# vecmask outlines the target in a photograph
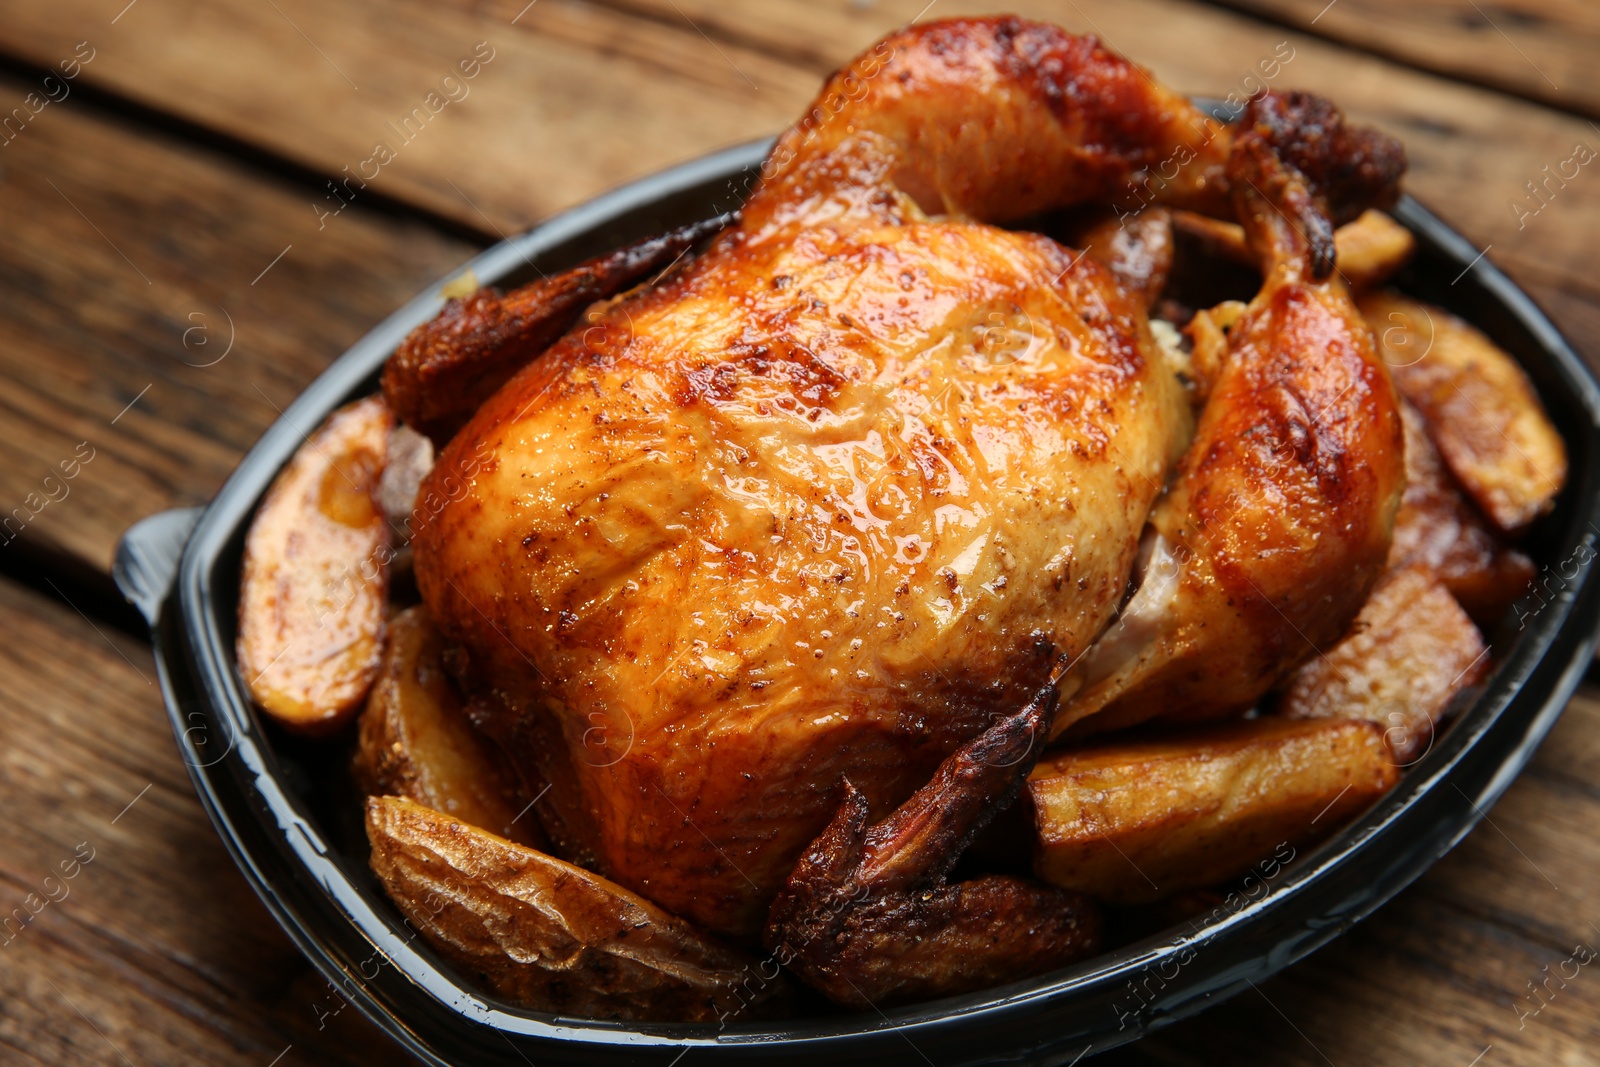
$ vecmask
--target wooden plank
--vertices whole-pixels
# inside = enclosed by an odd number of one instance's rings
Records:
[[[131,8],[113,27],[100,0],[70,0],[58,6],[7,0],[0,7],[0,47],[41,66],[53,66],[87,36],[98,53],[80,76],[142,102],[263,146],[330,176],[376,172],[372,187],[478,227],[510,233],[612,186],[729,144],[769,134],[791,119],[818,84],[817,74],[736,46],[713,44],[688,25],[670,27],[571,0],[548,0],[511,9],[501,17],[415,0],[369,5],[348,1],[282,0],[272,5],[233,0],[200,8],[148,3]],[[380,142],[394,151],[389,163],[373,153]],[[424,111],[403,130],[400,124],[419,107]],[[437,114],[425,102],[436,92]]]
[[[0,937],[0,1061],[11,1063],[175,1064],[179,1063],[342,1064],[404,1061],[398,1049],[354,1009],[328,1014],[334,1003],[316,972],[280,930],[238,874],[197,800],[167,725],[148,648],[123,636],[99,632],[71,608],[0,582],[0,670],[8,680],[0,699],[0,808],[9,814],[0,830],[0,917],[11,919]]]
[[[1580,0],[1509,0],[1481,5],[1471,0],[1415,0],[1402,4],[1371,0],[1218,0],[1223,4],[1301,29],[1317,33],[1408,64],[1595,116],[1600,116],[1600,74],[1593,59],[1600,50],[1600,8]]]
[[[918,0],[859,5],[852,0],[769,0],[761,4],[722,5],[714,0],[614,0],[609,8],[562,0],[459,0],[456,8],[399,0],[381,12],[350,0],[285,0],[274,9],[244,0],[222,0],[199,11],[141,3],[112,25],[98,0],[64,0],[49,6],[0,0],[0,47],[41,66],[55,64],[88,35],[96,52],[79,78],[282,154],[330,176],[371,159],[376,141],[398,141],[389,123],[410,112],[480,40],[495,52],[457,103],[447,105],[379,172],[370,187],[492,233],[507,233],[619,182],[736,141],[778,130],[799,113],[825,72],[928,6]],[[1567,168],[1578,144],[1600,149],[1595,128],[1574,116],[1409,68],[1311,36],[1183,0],[942,0],[932,16],[1011,9],[1104,37],[1180,89],[1221,95],[1250,88],[1261,64],[1285,44],[1294,54],[1272,84],[1314,89],[1404,138],[1413,161],[1409,187],[1537,291],[1565,291],[1585,302],[1600,302],[1589,233],[1600,229],[1600,183],[1583,167],[1536,198],[1527,185]],[[1578,335],[1580,349],[1600,354],[1600,336]],[[285,57],[298,57],[296,77],[283,77]]]
[[[609,8],[562,0],[459,0],[456,8],[399,0],[380,11],[350,0],[283,0],[275,9],[245,0],[222,0],[199,11],[141,3],[111,27],[99,0],[63,0],[50,6],[3,0],[0,47],[40,65],[53,64],[87,34],[98,51],[82,78],[272,149],[331,176],[370,157],[375,140],[394,137],[388,124],[417,104],[480,39],[496,52],[459,104],[448,105],[374,180],[373,187],[470,223],[510,231],[616,183],[744,138],[777,131],[798,115],[825,72],[929,6],[920,0],[888,0],[867,6],[847,0],[778,0],[730,6],[711,0],[616,0]],[[1582,236],[1600,222],[1600,181],[1575,179],[1538,218],[1521,226],[1510,206],[1547,163],[1557,167],[1585,137],[1600,146],[1594,130],[1577,117],[1418,71],[1308,35],[1183,0],[941,0],[929,16],[1009,9],[1102,36],[1180,89],[1217,94],[1240,90],[1283,40],[1295,51],[1274,84],[1327,92],[1362,120],[1376,122],[1404,137],[1414,159],[1411,187],[1481,243],[1581,280],[1590,252]],[[283,77],[285,57],[300,57],[296,78]]]
[[[0,1041],[7,1061],[121,1063],[113,1044],[134,1063],[267,1062],[292,1045],[282,1063],[397,1062],[400,1054],[352,1012],[341,1012],[318,1030],[318,981],[236,875],[194,797],[161,711],[147,649],[123,636],[98,632],[73,610],[0,581],[0,667],[14,682],[0,697],[0,806],[15,814],[0,832],[0,889],[7,910],[25,905],[28,893],[59,895],[0,950]],[[1405,895],[1323,951],[1260,988],[1110,1059],[1107,1063],[1261,1063],[1467,1064],[1491,1043],[1497,1064],[1544,1064],[1600,1042],[1600,982],[1589,965],[1568,964],[1566,985],[1550,984],[1547,1007],[1528,999],[1527,983],[1557,972],[1580,942],[1600,949],[1600,853],[1588,831],[1600,818],[1600,794],[1591,777],[1600,749],[1600,691],[1587,689],[1575,700],[1532,765],[1478,830]],[[94,852],[73,879],[62,879],[58,867],[85,841]]]
[[[0,508],[38,510],[28,532],[104,569],[117,531],[156,507],[203,500],[280,406],[347,342],[468,251],[466,246],[352,208],[318,222],[330,202],[311,190],[258,181],[208,155],[119,132],[71,99],[44,109],[2,149],[10,178],[0,188],[11,237],[0,250],[0,313],[17,326],[0,386],[0,433],[12,462],[0,465]],[[521,20],[506,1],[472,16],[445,10],[418,19],[453,19],[454,37],[428,21],[432,41],[497,30],[507,52],[483,69],[473,93],[449,119],[480,113],[468,131],[430,125],[415,145],[449,154],[463,193],[476,181],[521,183],[556,160],[567,191],[535,199],[469,194],[490,216],[457,206],[481,226],[501,230],[630,173],[594,161],[598,146],[567,152],[566,140],[603,145],[637,171],[778,125],[799,107],[820,72],[918,11],[912,0],[890,0],[867,11],[844,1],[718,6],[708,0],[635,0],[640,14],[611,13],[542,2]],[[1513,268],[1591,357],[1600,357],[1600,296],[1588,234],[1600,228],[1600,183],[1584,172],[1531,219],[1509,210],[1521,180],[1569,151],[1564,138],[1587,136],[1572,118],[1293,35],[1294,57],[1279,79],[1331,92],[1359,115],[1398,130],[1414,154],[1412,187]],[[308,48],[300,37],[282,41],[224,3],[182,17],[164,5],[138,5],[105,31],[82,75],[256,137],[290,114],[294,130],[347,130],[339,107],[318,107],[317,78],[277,78],[282,48]],[[1023,11],[1106,35],[1181,86],[1224,92],[1283,40],[1282,32],[1253,21],[1166,0],[1056,5],[1034,1]],[[72,53],[73,28],[94,22],[85,0],[66,0],[49,15],[33,4],[0,19],[0,37],[37,57]],[[606,94],[576,98],[526,48],[586,57],[608,86],[630,85],[627,107]],[[96,456],[64,501],[48,503],[47,477],[82,444]],[[365,89],[374,98],[426,67],[414,49],[398,48]],[[694,47],[732,76],[734,63],[763,87],[711,91]],[[351,15],[374,49],[407,20]],[[220,347],[227,315],[234,320],[235,351],[219,366],[201,368]],[[250,107],[184,77],[253,88]],[[731,116],[740,91],[782,104]],[[500,69],[532,81],[491,92]],[[663,41],[678,64],[641,57]],[[29,85],[0,82],[5,98],[23,99]],[[746,63],[746,51],[780,50],[781,58]],[[565,110],[521,103],[559,97]],[[981,9],[950,0],[937,13]],[[651,125],[651,138],[637,139],[631,121]],[[331,170],[340,157],[305,151]],[[605,62],[603,47],[635,57]]]
[[[314,193],[102,119],[76,99],[47,109],[0,152],[5,323],[0,501],[18,505],[84,439],[97,447],[66,499],[49,505],[25,533],[104,567],[116,531],[156,507],[205,499],[247,443],[318,368],[413,290],[468,254],[469,245],[351,207],[318,231]],[[722,5],[646,0],[609,10],[543,0],[512,27],[520,2],[449,14],[407,3],[377,15],[343,2],[279,3],[290,19],[234,2],[186,13],[146,2],[131,8],[66,0],[48,7],[3,0],[2,46],[38,64],[53,64],[88,34],[99,50],[82,77],[332,173],[370,153],[373,131],[407,111],[481,30],[505,34],[467,99],[433,120],[372,187],[491,232],[510,228],[628,177],[788,122],[825,70],[923,6],[918,2]],[[110,846],[0,959],[8,996],[0,1015],[5,1060],[122,1062],[41,974],[139,1062],[267,1062],[301,1031],[314,1031],[283,1062],[353,1061],[356,1052],[315,1047],[312,978],[290,950],[253,941],[271,931],[193,805],[154,699],[74,615],[13,592],[8,617],[39,619],[40,635],[7,641],[7,677],[35,678],[1,699],[10,821],[0,880],[20,903],[81,832],[103,831]],[[1594,1044],[1590,967],[1521,1031],[1511,1007],[1543,966],[1560,964],[1578,916],[1594,917],[1593,795],[1583,790],[1600,734],[1590,719],[1570,718],[1493,816],[1511,842],[1486,826],[1394,906],[1263,991],[1272,1003],[1241,1000],[1142,1046],[1141,1062],[1312,1062],[1446,1062],[1522,1062],[1573,1061]],[[1586,171],[1531,220],[1508,210],[1514,193],[1585,134],[1575,119],[1244,20],[1165,0],[1024,5],[1027,12],[1103,33],[1183,88],[1225,92],[1288,35],[1297,53],[1281,81],[1318,87],[1407,138],[1417,162],[1412,187],[1516,270],[1592,354],[1600,351],[1600,289],[1592,282],[1596,187]],[[202,300],[233,315],[238,347],[218,366],[198,367],[216,351],[182,347]],[[156,799],[152,839],[118,836]],[[156,786],[107,832],[110,814],[147,781]],[[353,91],[316,54],[319,47],[362,85]],[[1560,888],[1537,884],[1519,849]],[[0,90],[16,102],[29,87],[10,79]],[[173,773],[158,781],[146,772],[165,757]],[[291,251],[254,285],[255,275],[286,246]],[[154,28],[128,32],[151,10]]]
[[[70,100],[41,116],[3,149],[0,206],[7,237],[0,245],[0,320],[7,324],[0,379],[0,515],[11,518],[0,551],[17,555],[42,547],[55,548],[106,572],[116,539],[131,522],[158,509],[208,500],[246,448],[315,374],[383,316],[476,250],[422,225],[352,207],[321,230],[311,209],[316,190],[273,181],[213,155],[112,121]],[[26,88],[16,80],[0,79],[0,98],[19,97]]]
[[[1358,120],[1380,126],[1404,140],[1412,164],[1406,187],[1525,280],[1532,287],[1564,288],[1588,301],[1600,301],[1600,287],[1592,281],[1597,254],[1585,235],[1600,229],[1600,181],[1586,165],[1542,202],[1528,193],[1526,182],[1543,182],[1546,164],[1556,171],[1581,142],[1600,154],[1600,134],[1585,120],[1526,101],[1413,69],[1311,35],[1182,0],[940,0],[925,17],[1008,11],[1054,22],[1076,32],[1095,33],[1180,91],[1217,96],[1246,92],[1262,83],[1261,66],[1285,41],[1293,54],[1269,83],[1276,88],[1304,88],[1327,95]],[[662,21],[691,21],[711,36],[766,48],[822,71],[847,60],[882,34],[924,12],[923,0],[888,0],[868,6],[848,0],[769,0],[760,4],[723,4],[715,0],[616,0]],[[1591,354],[1600,354],[1600,336],[1580,339]],[[514,0],[492,0],[498,12],[515,7]]]

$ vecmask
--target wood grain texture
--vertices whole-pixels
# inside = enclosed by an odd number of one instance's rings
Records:
[[[1600,74],[1593,60],[1600,48],[1600,7],[1582,0],[1504,0],[1481,4],[1471,0],[1411,0],[1405,3],[1363,0],[1219,0],[1223,4],[1331,38],[1415,66],[1591,115],[1600,115]]]
[[[196,797],[169,730],[148,648],[123,636],[99,632],[67,605],[52,603],[0,580],[0,738],[0,808],[9,814],[0,833],[0,916],[38,911],[25,926],[13,919],[0,938],[0,1060],[9,1064],[268,1064],[292,1045],[278,1065],[395,1062],[404,1058],[354,1007],[340,1010],[319,976],[268,915],[233,865]],[[65,880],[58,866],[76,854],[93,856]]]
[[[547,0],[491,13],[411,0],[369,6],[352,0],[275,0],[274,5],[232,0],[196,7],[141,3],[111,26],[100,0],[6,0],[0,7],[0,47],[43,67],[55,64],[86,38],[98,52],[81,77],[140,101],[259,145],[340,180],[347,165],[357,174],[378,143],[390,145],[396,158],[378,168],[372,187],[487,231],[509,233],[605,189],[722,146],[776,132],[816,89],[820,75],[736,46],[711,44],[689,25],[667,26],[571,0]],[[461,79],[457,64],[478,54],[480,41],[491,56],[472,79]],[[430,91],[459,96],[432,115],[424,105]],[[404,131],[397,126],[419,106],[425,113]],[[462,88],[451,90],[443,80],[454,73]]]
[[[490,235],[508,233],[621,182],[724,145],[780,130],[798,114],[826,72],[925,7],[919,0],[888,0],[865,7],[850,0],[766,0],[759,4],[722,4],[712,0],[616,0],[608,7],[563,0],[456,0],[456,8],[395,0],[381,12],[350,0],[283,0],[281,14],[246,0],[221,0],[198,13],[141,3],[111,27],[95,0],[0,0],[0,48],[38,64],[54,64],[88,34],[98,51],[80,79],[270,149],[332,178],[370,158],[376,140],[401,144],[369,188],[459,220]],[[1570,160],[1579,143],[1600,150],[1600,133],[1576,116],[1420,71],[1318,38],[1184,0],[943,0],[930,15],[1012,10],[1100,35],[1179,89],[1220,95],[1247,90],[1259,64],[1285,43],[1294,53],[1272,84],[1327,92],[1354,116],[1402,137],[1412,161],[1407,187],[1503,264],[1546,305],[1600,303],[1589,234],[1600,228],[1600,183],[1586,166],[1541,199],[1527,189]],[[496,51],[459,103],[449,104],[406,145],[390,124],[413,108],[479,40]],[[1558,312],[1557,320],[1592,358],[1600,358],[1591,316]],[[329,194],[300,208],[313,219],[339,202]],[[296,77],[282,77],[283,63],[292,58]],[[36,124],[60,118],[48,108]]]
[[[126,128],[70,99],[43,112],[0,152],[0,213],[6,233],[0,244],[0,321],[6,325],[0,360],[0,515],[22,506],[37,515],[7,527],[0,553],[21,554],[45,544],[106,571],[121,531],[138,518],[166,507],[202,503],[212,495],[245,450],[318,372],[385,315],[474,252],[475,247],[423,227],[352,208],[320,230],[310,205],[315,189],[297,188],[145,130]],[[90,449],[75,478],[62,479],[61,462],[74,460],[81,443]],[[0,97],[17,97],[27,90],[16,80],[0,79]],[[44,483],[53,472],[60,489]]]
[[[618,0],[599,6],[570,0],[457,0],[450,6],[395,0],[380,9],[349,0],[283,0],[274,8],[245,0],[223,0],[199,10],[140,3],[111,27],[99,0],[2,0],[0,48],[40,65],[54,64],[87,37],[98,51],[81,78],[288,156],[332,177],[370,157],[376,139],[396,139],[389,124],[413,108],[479,40],[496,50],[462,101],[445,106],[372,182],[372,187],[479,227],[508,233],[608,187],[725,145],[780,130],[798,116],[825,73],[928,6],[921,0],[772,0],[734,5],[711,0]],[[1184,0],[940,0],[928,17],[1009,10],[1100,35],[1178,89],[1222,95],[1239,89],[1283,40],[1295,53],[1273,84],[1326,92],[1360,120],[1379,124],[1405,141],[1413,163],[1409,187],[1505,263],[1527,261],[1594,294],[1582,268],[1590,254],[1582,235],[1600,223],[1600,181],[1585,173],[1522,228],[1510,205],[1547,164],[1558,165],[1582,139],[1600,148],[1600,134],[1576,116],[1416,70],[1319,38]]]
[[[83,442],[96,451],[66,500],[43,506],[25,534],[105,569],[115,537],[130,519],[165,506],[206,500],[245,447],[311,376],[365,329],[472,250],[458,240],[366,211],[359,197],[335,217],[324,189],[260,179],[234,164],[119,125],[71,97],[42,111],[3,148],[0,212],[10,221],[0,256],[0,314],[15,332],[1,355],[0,408],[20,431],[6,436],[0,472],[0,512],[46,499],[43,480]],[[846,0],[720,5],[708,0],[636,0],[612,10],[543,0],[517,20],[512,0],[489,0],[466,11],[396,2],[390,18],[340,0],[279,6],[363,88],[356,93],[277,12],[226,0],[199,12],[139,3],[114,25],[88,0],[34,3],[0,0],[0,46],[43,64],[90,36],[96,55],[79,76],[334,174],[432,84],[459,42],[492,39],[497,52],[460,103],[447,105],[371,186],[492,233],[507,231],[628,177],[784,125],[813,90],[822,72],[919,10],[914,0],[891,0],[865,9]],[[1286,39],[1295,52],[1276,82],[1317,88],[1403,137],[1414,159],[1409,186],[1511,269],[1590,358],[1600,358],[1600,292],[1590,234],[1600,231],[1600,180],[1584,170],[1534,216],[1516,211],[1523,184],[1597,134],[1572,116],[1426,74],[1238,16],[1172,0],[1028,2],[1008,6],[1104,36],[1180,87],[1226,94]],[[21,101],[32,83],[0,79],[0,97]],[[221,365],[201,368],[219,352],[231,317],[235,348]],[[946,0],[939,15],[997,7]]]
[[[149,0],[0,0],[0,54],[51,68],[87,39],[96,54],[76,82],[232,139],[208,145],[76,95],[46,108],[0,147],[0,517],[23,503],[86,442],[95,456],[2,552],[12,574],[55,551],[103,575],[119,532],[159,507],[205,501],[277,411],[356,337],[478,248],[462,231],[494,239],[606,188],[792,122],[827,71],[924,9],[925,0],[683,0],[521,1],[220,0],[200,8]],[[318,1024],[319,980],[254,900],[201,813],[171,741],[146,648],[70,608],[0,581],[0,804],[10,816],[0,836],[0,902],[9,914],[84,840],[96,856],[0,955],[0,1061],[11,1063],[272,1063],[364,1063],[406,1059],[351,1010]],[[1309,33],[1185,0],[939,0],[929,16],[1009,9],[1101,35],[1180,89],[1221,95],[1234,90],[1284,41],[1295,53],[1273,85],[1314,88],[1404,139],[1412,155],[1411,189],[1512,272],[1590,358],[1600,357],[1600,178],[1591,164],[1541,202],[1525,189],[1600,134],[1573,112],[1592,113],[1594,13],[1576,0],[1477,4],[1541,69],[1517,72],[1517,50],[1459,14],[1460,0],[1391,7],[1372,0],[1340,0],[1312,27],[1312,0],[1236,0]],[[1600,1061],[1600,976],[1587,964],[1535,1016],[1528,985],[1558,971],[1580,941],[1599,949],[1600,691],[1586,688],[1487,823],[1407,893],[1314,957],[1226,1005],[1107,1058],[1103,1063],[1580,1064]],[[481,40],[495,50],[462,97],[429,117],[369,185],[344,210],[320,182],[362,162]],[[15,74],[0,76],[0,112],[40,86]],[[448,232],[404,213],[405,204],[458,224]],[[78,596],[77,608],[99,621],[111,609]],[[1545,74],[1562,89],[1548,96],[1534,82]]]
[[[49,904],[0,951],[0,1040],[7,1063],[121,1063],[106,1037],[137,1063],[266,1063],[292,1043],[284,1063],[396,1063],[405,1059],[351,1010],[321,1021],[315,1005],[332,1005],[317,978],[269,919],[232,866],[195,800],[160,707],[148,650],[122,635],[99,633],[73,611],[0,581],[0,669],[18,682],[1,693],[0,806],[28,817],[9,819],[0,835],[0,887],[6,912],[50,888],[42,880],[83,841],[95,849],[61,901]],[[1600,818],[1593,768],[1600,759],[1600,690],[1586,688],[1574,701],[1528,770],[1462,845],[1397,900],[1322,951],[1254,991],[1101,1061],[1106,1063],[1467,1064],[1490,1043],[1497,1064],[1585,1063],[1583,1050],[1600,1047],[1600,972],[1585,964],[1563,987],[1552,982],[1543,1007],[1528,992],[1584,944],[1599,950],[1600,866],[1591,831]]]

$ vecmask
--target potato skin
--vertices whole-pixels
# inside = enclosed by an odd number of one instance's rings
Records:
[[[537,848],[549,848],[529,803],[519,797],[514,772],[473,728],[443,661],[445,646],[424,606],[411,607],[390,620],[381,667],[359,724],[359,743],[354,765],[357,782],[368,795],[400,795],[518,843]]]
[[[1386,575],[1359,614],[1349,634],[1328,652],[1307,662],[1290,681],[1279,704],[1280,714],[1293,719],[1363,719],[1379,725],[1397,766],[1409,766],[1430,748],[1435,725],[1455,694],[1478,681],[1487,670],[1487,655],[1478,629],[1442,583],[1423,568],[1410,568]]]
[[[763,962],[719,943],[650,902],[589,871],[509,841],[401,797],[371,797],[367,804],[367,829],[372,848],[371,865],[392,900],[435,950],[500,996],[531,1009],[605,1019],[644,1021],[715,1021],[765,1015],[786,1007],[794,988],[772,960]]]
[[[1358,304],[1372,329],[1399,392],[1418,409],[1444,461],[1471,498],[1504,533],[1516,533],[1550,509],[1566,478],[1567,462],[1563,440],[1549,420],[1525,373],[1514,360],[1476,329],[1441,309],[1388,292],[1363,295]]]
[[[1429,436],[1419,411],[1402,401],[1407,483],[1396,523],[1388,564],[1391,570],[1417,565],[1431,572],[1475,621],[1486,628],[1492,627],[1526,589],[1536,571],[1529,557],[1504,543],[1504,539],[1458,489]]]
[[[236,651],[240,671],[258,705],[277,722],[298,733],[324,737],[342,728],[355,715],[377,672],[383,641],[391,535],[374,495],[383,468],[392,418],[381,398],[372,395],[338,410],[303,444],[269,489],[248,532],[244,551]]]
[[[1049,883],[1115,903],[1147,903],[1182,891],[1222,883],[1246,872],[1284,841],[1294,846],[1324,837],[1389,789],[1400,776],[1374,723],[1351,721],[1292,721],[1264,717],[1167,735],[1156,739],[1116,742],[1061,752],[1043,759],[1030,775],[1026,792],[1037,830],[1034,873]]]

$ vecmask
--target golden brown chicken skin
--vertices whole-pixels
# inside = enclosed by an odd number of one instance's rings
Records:
[[[492,458],[418,539],[418,578],[424,597],[521,715],[554,717],[537,753],[555,821],[613,877],[707,927],[751,931],[797,855],[833,813],[838,780],[848,774],[880,809],[900,802],[956,746],[1026,698],[1047,673],[1049,646],[1073,656],[1097,635],[1119,603],[1141,526],[1182,422],[1181,399],[1152,352],[1140,308],[1099,267],[1041,239],[962,224],[923,224],[849,232],[819,231],[793,243],[724,247],[670,284],[612,309],[604,349],[569,337],[493,399],[441,457],[441,471],[482,443]],[[995,351],[974,346],[971,322],[1017,307],[1032,330]]]
[[[496,394],[446,448],[422,492],[423,525],[416,542],[418,587],[442,628],[465,648],[484,724],[548,785],[539,811],[561,850],[710,930],[752,935],[801,851],[830,821],[844,777],[860,785],[875,818],[907,798],[954,749],[1027,701],[1059,655],[1077,656],[1105,626],[1121,600],[1146,513],[1189,433],[1186,403],[1151,342],[1143,308],[1103,267],[1044,238],[975,223],[1098,196],[1167,159],[1185,137],[1196,176],[1166,186],[1176,201],[1203,200],[1215,176],[1216,126],[1125,61],[1061,31],[1007,19],[920,26],[879,46],[868,91],[820,126],[797,126],[780,143],[740,226],[668,281],[613,303],[592,327],[568,336]]]

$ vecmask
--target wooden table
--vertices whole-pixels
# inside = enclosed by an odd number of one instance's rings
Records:
[[[447,0],[211,0],[0,0],[0,103],[11,112],[0,141],[0,511],[32,516],[0,549],[0,813],[0,909],[47,902],[0,950],[0,1061],[22,1064],[394,1063],[406,1058],[353,1010],[320,1018],[320,981],[245,887],[201,811],[170,737],[143,632],[106,577],[119,532],[153,510],[205,501],[257,435],[321,368],[409,295],[485,245],[606,188],[718,147],[776,131],[796,117],[826,72],[899,23],[989,6],[919,0]],[[1526,189],[1583,145],[1600,147],[1600,10],[1582,1],[1235,0],[1225,8],[1186,0],[1021,0],[1010,7],[1103,37],[1181,89],[1218,95],[1243,89],[1262,58],[1292,50],[1275,83],[1316,89],[1405,139],[1413,162],[1408,186],[1520,280],[1591,359],[1600,353],[1600,168],[1590,165],[1541,205]],[[1252,992],[1110,1058],[1126,1063],[1600,1064],[1600,968],[1567,963],[1579,946],[1600,946],[1600,689],[1584,688],[1532,765],[1475,833],[1414,887],[1337,943]],[[463,60],[476,65],[438,114],[417,110]],[[374,180],[340,185],[382,141],[401,145]],[[46,480],[76,456],[76,478]]]

